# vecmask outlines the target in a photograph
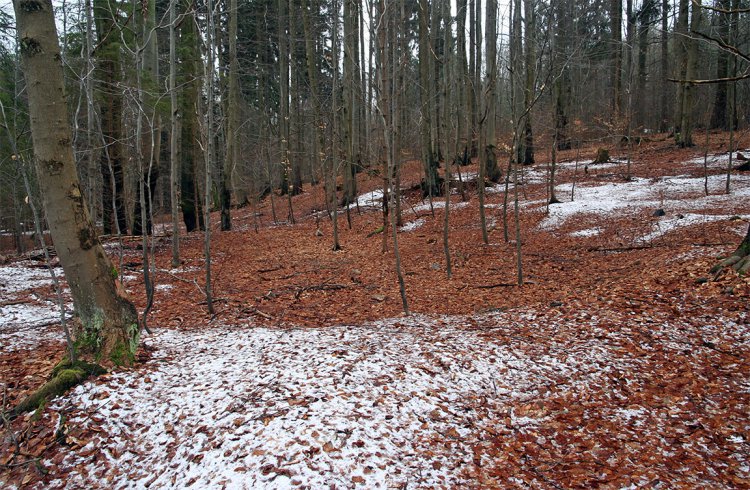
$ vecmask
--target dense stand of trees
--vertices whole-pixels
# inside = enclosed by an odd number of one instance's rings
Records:
[[[406,159],[422,160],[424,196],[431,198],[443,194],[446,162],[463,164],[476,157],[482,178],[500,183],[505,159],[527,165],[547,154],[548,140],[560,151],[594,138],[616,141],[632,133],[669,131],[678,146],[692,146],[694,128],[736,129],[747,125],[750,94],[747,78],[750,23],[746,0],[720,0],[704,5],[697,1],[641,0],[513,0],[506,5],[490,0],[396,0],[381,4],[374,0],[221,0],[212,2],[92,0],[66,3],[57,11],[78,174],[92,215],[104,234],[152,233],[151,213],[172,213],[188,232],[205,228],[206,209],[221,210],[221,230],[231,230],[231,206],[251,205],[263,198],[286,195],[279,218],[295,219],[291,196],[303,192],[304,184],[324,184],[327,198],[321,204],[333,218],[337,207],[355,202],[358,176],[364,169],[399,183],[399,168]],[[23,249],[22,234],[31,227],[19,156],[29,159],[30,140],[23,78],[18,69],[18,44],[9,30],[0,46],[0,86],[7,137],[0,140],[0,225]],[[378,46],[381,24],[395,16],[396,22]],[[386,150],[389,141],[396,160],[389,165]],[[715,79],[723,83],[695,84],[690,81]],[[386,75],[390,93],[379,86]],[[2,24],[13,25],[8,12]],[[396,134],[389,139],[388,123]]]

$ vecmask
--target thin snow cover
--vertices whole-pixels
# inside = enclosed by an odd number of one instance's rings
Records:
[[[735,215],[706,215],[702,214],[688,213],[689,214],[668,217],[664,217],[653,224],[654,231],[640,238],[642,242],[647,243],[676,229],[702,224],[714,221],[728,220]],[[746,216],[742,216],[742,218],[750,218],[750,215]]]
[[[544,163],[539,165],[531,167],[521,167],[521,172],[519,178],[521,182],[532,184],[536,184],[548,182],[550,175],[549,163]],[[590,171],[595,171],[614,168],[621,168],[626,162],[619,162],[615,161],[598,164],[594,164],[592,159],[587,160],[581,160],[576,163],[575,161],[558,163],[556,165],[558,171],[562,169],[571,170],[575,171],[576,167],[581,173],[588,165]]]
[[[415,206],[412,208],[415,213],[427,211],[431,210],[429,201]],[[432,208],[437,209],[445,209],[445,200],[441,200],[433,199],[432,204]],[[451,203],[451,209],[460,209],[464,207],[468,206],[469,202],[461,202],[457,203]]]
[[[0,297],[4,300],[0,304],[0,342],[3,352],[9,352],[37,347],[41,341],[63,340],[61,328],[54,325],[60,317],[60,312],[52,298],[40,298],[30,294],[34,287],[46,286],[52,283],[48,269],[29,267],[29,262],[18,262],[14,264],[0,266]]]
[[[350,206],[368,207],[372,207],[381,208],[383,200],[383,189],[378,189],[373,191],[359,195],[357,198],[356,203],[350,205]]]
[[[702,166],[705,164],[709,168],[727,168],[729,164],[729,152],[725,152],[727,153],[713,154],[702,156],[691,159],[684,162],[687,165],[697,165]],[[733,166],[737,166],[742,163],[736,159],[736,153],[732,153]],[[741,153],[746,153],[750,150],[737,150]]]
[[[602,228],[596,227],[595,228],[585,229],[580,230],[570,233],[570,236],[579,237],[590,237],[599,235],[603,232]]]
[[[322,329],[217,328],[191,332],[163,330],[146,341],[157,348],[153,357],[140,371],[115,373],[78,387],[54,407],[76,406],[67,415],[70,427],[91,427],[98,436],[86,443],[96,450],[69,451],[61,465],[73,471],[65,480],[51,481],[51,486],[126,488],[290,488],[394,488],[417,482],[422,487],[460,487],[473,484],[465,469],[470,465],[473,446],[480,443],[487,434],[477,428],[509,415],[512,428],[522,434],[545,422],[547,414],[515,413],[511,405],[540,397],[547,385],[556,385],[564,377],[571,389],[588,384],[604,369],[626,367],[603,348],[587,345],[581,350],[555,350],[531,358],[512,345],[489,340],[462,325],[470,326],[471,318],[411,316],[357,326],[335,326]],[[486,317],[500,325],[509,319]]]
[[[0,266],[0,295],[7,298],[13,297],[17,294],[36,287],[53,283],[48,270],[45,268],[32,267],[31,262],[25,261],[12,264]]]
[[[409,232],[419,228],[425,224],[425,220],[423,218],[419,218],[419,219],[407,223],[398,229],[402,232]]]
[[[708,177],[709,196],[692,197],[703,192],[705,179],[682,176],[674,176],[657,179],[634,178],[628,182],[608,183],[596,186],[578,185],[575,190],[575,200],[571,202],[563,202],[550,207],[549,214],[540,225],[542,229],[551,229],[559,226],[572,217],[581,213],[606,215],[615,212],[636,212],[644,208],[668,208],[674,212],[700,209],[706,206],[740,202],[750,196],[750,176],[736,175],[732,177],[732,193],[728,196],[722,193],[727,178],[721,174]],[[557,186],[557,195],[563,197],[570,196],[572,184],[568,183]]]

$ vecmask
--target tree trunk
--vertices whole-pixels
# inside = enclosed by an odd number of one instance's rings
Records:
[[[113,20],[118,18],[118,8],[107,0],[94,0],[95,22],[99,44],[96,51],[99,58],[99,69],[103,93],[103,102],[101,106],[101,116],[102,132],[105,148],[102,153],[101,164],[103,180],[103,226],[105,234],[128,232],[124,199],[123,152],[122,148],[123,132],[122,127],[123,93],[121,85],[121,73],[119,39],[120,26]]]
[[[344,187],[343,204],[347,206],[355,201],[357,192],[356,177],[357,164],[360,159],[359,150],[359,106],[358,97],[359,77],[358,42],[359,38],[358,27],[358,0],[343,0],[344,14],[343,20],[344,34],[343,44],[344,48],[343,65],[344,119],[343,131],[345,140],[346,158],[344,165]]]
[[[52,5],[50,0],[16,0],[14,3],[22,64],[27,82],[31,128],[39,183],[48,219],[51,235],[66,276],[80,324],[75,333],[76,344],[82,351],[96,359],[117,364],[129,364],[133,362],[139,334],[136,309],[116,281],[117,272],[105,254],[89,216],[77,177],[64,89],[63,73]]]
[[[618,122],[622,107],[622,91],[621,87],[622,73],[622,0],[611,0],[610,4],[611,34],[612,66],[611,70],[612,110],[612,120]]]
[[[318,68],[316,64],[317,59],[314,41],[315,37],[311,24],[309,8],[307,5],[307,0],[303,0],[301,5],[305,43],[306,61],[307,67],[309,88],[313,106],[314,129],[315,133],[313,149],[313,159],[316,168],[322,169],[324,158],[322,158],[325,147],[325,138],[324,123],[322,117],[322,113],[318,80]],[[326,197],[329,189],[325,189]],[[327,182],[325,175],[323,179]],[[324,173],[328,172],[323,170]]]
[[[678,146],[683,147],[690,147],[694,145],[692,138],[692,134],[694,123],[693,117],[694,101],[694,92],[696,88],[692,83],[685,83],[683,89],[683,99],[681,117],[679,138],[677,142]],[[686,79],[691,80],[695,79],[697,74],[697,67],[699,52],[699,43],[698,39],[690,39],[689,42],[687,56]],[[697,31],[700,26],[702,11],[701,0],[693,0],[691,12],[690,29],[691,33]]]
[[[710,127],[714,129],[729,129],[729,119],[727,113],[728,98],[727,95],[729,82],[721,82],[716,84],[716,90],[711,120]],[[717,26],[717,37],[725,42],[729,42],[730,13],[726,12],[714,12]],[[719,79],[729,77],[729,52],[723,49],[719,49],[717,55],[716,78]],[[728,11],[731,9],[731,0],[718,0],[717,7]]]
[[[226,152],[224,170],[220,184],[221,218],[221,231],[231,231],[231,197],[233,177],[237,171],[237,167],[240,163],[239,152],[240,112],[239,67],[237,52],[238,0],[230,0],[229,23],[228,30],[229,44],[228,102],[227,109]]]
[[[435,151],[433,135],[434,131],[433,110],[432,105],[435,98],[432,91],[434,87],[431,77],[434,61],[434,54],[431,49],[430,18],[430,6],[428,0],[420,0],[418,9],[419,29],[419,86],[421,119],[420,130],[420,142],[424,175],[424,179],[421,184],[423,197],[432,197],[441,194],[438,185],[438,163]]]
[[[675,78],[682,80],[686,78],[688,59],[687,51],[688,35],[688,25],[690,0],[680,0],[678,17],[675,27],[675,59],[677,64],[677,68],[675,74]],[[684,109],[684,93],[685,83],[680,83],[677,87],[673,121],[674,121],[674,131],[675,143],[681,145],[681,126]]]
[[[339,28],[339,5],[337,0],[333,1],[333,28],[332,45],[333,65],[332,88],[332,109],[331,113],[332,125],[332,133],[330,153],[331,155],[330,176],[332,199],[331,205],[333,212],[333,250],[337,251],[341,249],[338,233],[338,213],[337,190],[336,178],[339,164],[338,158],[339,121],[337,111],[338,106],[339,48],[338,32]]]
[[[205,223],[204,248],[205,283],[205,290],[207,309],[210,314],[214,314],[211,267],[211,223],[210,219],[212,186],[212,171],[214,155],[214,87],[215,46],[214,37],[215,29],[213,0],[207,0],[208,22],[205,41],[207,54],[204,69],[206,87],[207,105],[206,109],[205,156],[204,223]]]
[[[456,41],[457,45],[456,53],[457,57],[457,67],[455,74],[456,99],[455,104],[458,120],[457,125],[458,137],[461,143],[458,152],[462,154],[467,154],[471,140],[471,121],[470,104],[467,103],[467,95],[472,89],[468,83],[468,72],[466,50],[466,30],[467,0],[458,0],[457,7],[457,37]]]
[[[485,143],[483,153],[485,161],[486,178],[495,184],[501,180],[501,172],[497,165],[496,140],[497,100],[496,92],[497,82],[497,13],[498,5],[497,0],[486,0],[486,31],[485,38],[487,89],[484,96],[486,105],[485,124]]]
[[[555,9],[555,31],[553,36],[554,46],[553,54],[555,70],[559,75],[554,83],[555,119],[555,137],[557,150],[567,150],[571,148],[571,141],[568,128],[571,99],[571,79],[569,63],[571,35],[573,35],[572,28],[572,15],[569,11],[570,2],[559,1]]]
[[[169,58],[170,62],[169,69],[170,115],[170,203],[172,223],[172,257],[171,264],[173,268],[180,265],[179,238],[179,188],[180,162],[178,153],[180,148],[179,137],[179,107],[177,99],[176,79],[177,73],[176,40],[176,25],[177,21],[176,10],[176,2],[169,2]]]
[[[669,0],[662,0],[661,16],[662,16],[660,45],[661,51],[661,98],[660,115],[659,130],[663,132],[667,132],[669,125],[669,101],[671,97],[669,94],[671,85],[667,79],[669,78],[669,59],[668,38]]]
[[[536,33],[536,23],[535,19],[536,15],[534,8],[534,0],[524,0],[524,44],[525,72],[526,76],[524,94],[524,131],[523,158],[520,162],[527,165],[535,163],[534,148],[534,142],[531,115],[531,105],[535,96],[536,66],[536,48],[534,36]]]
[[[202,158],[197,143],[200,139],[197,117],[200,91],[200,78],[196,75],[202,71],[198,50],[197,30],[193,11],[181,21],[180,45],[177,49],[181,56],[179,60],[180,76],[178,83],[182,88],[180,109],[179,113],[181,132],[180,138],[181,146],[180,150],[181,164],[181,207],[184,223],[188,233],[203,228],[202,208],[196,185],[197,168]]]
[[[140,40],[142,53],[135,55],[142,57],[142,69],[140,75],[141,88],[138,95],[141,100],[139,114],[141,124],[146,123],[137,137],[141,138],[141,143],[137,149],[137,157],[142,171],[139,177],[146,185],[146,195],[141,199],[141,186],[136,186],[132,230],[132,235],[151,235],[153,227],[151,205],[156,188],[159,171],[160,115],[156,107],[156,101],[154,95],[157,91],[159,75],[157,41],[155,0],[148,0],[142,4]],[[146,229],[142,229],[144,221]]]

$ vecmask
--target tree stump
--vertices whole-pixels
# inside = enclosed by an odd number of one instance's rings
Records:
[[[609,150],[605,148],[598,148],[597,151],[596,158],[594,159],[592,163],[595,164],[608,163],[610,160]]]

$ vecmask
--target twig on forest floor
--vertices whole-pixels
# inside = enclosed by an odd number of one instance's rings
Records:
[[[590,247],[586,250],[589,252],[612,252],[616,253],[629,251],[640,250],[655,248],[657,246],[651,245],[642,245],[638,246],[633,246],[612,248],[598,247]]]
[[[0,307],[14,306],[15,305],[31,303],[31,300],[25,299],[21,299],[19,300],[12,300],[0,302]]]
[[[318,285],[310,286],[299,288],[295,293],[295,299],[299,299],[304,292],[313,291],[338,290],[347,288],[347,285],[337,284],[322,284]]]
[[[270,268],[260,269],[256,271],[260,274],[271,272],[274,272],[280,270],[284,268],[283,265],[279,264]]]

